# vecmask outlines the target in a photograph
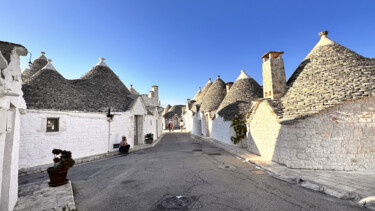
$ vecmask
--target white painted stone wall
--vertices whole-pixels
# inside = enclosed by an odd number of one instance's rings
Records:
[[[199,118],[201,121],[201,128],[202,136],[207,136],[206,129],[206,121],[205,114],[203,112],[199,112]]]
[[[116,138],[115,132],[112,130],[111,142],[109,144],[109,124],[105,113],[86,113],[49,111],[31,110],[27,110],[27,114],[22,116],[21,125],[21,141],[19,167],[21,169],[52,163],[53,156],[52,149],[57,148],[72,151],[73,158],[78,158],[108,152],[112,147],[113,142],[119,142],[118,137]],[[47,117],[59,118],[59,132],[46,132]],[[114,125],[117,121],[121,125],[120,116],[115,116],[111,125]]]
[[[264,159],[269,160],[273,160],[275,149],[276,141],[278,137],[281,126],[277,121],[277,117],[276,116],[267,102],[263,100],[258,106],[252,120],[248,126],[248,136],[247,138],[249,151],[256,154],[261,155]]]
[[[324,111],[303,120],[297,121],[292,124],[284,125],[278,124],[275,118],[272,119],[272,112],[264,101],[259,107],[250,125],[252,141],[256,146],[260,154],[264,157],[286,165],[292,168],[339,170],[352,170],[375,169],[375,98],[371,97],[353,101],[349,101],[343,104]]]
[[[115,113],[113,119],[110,123],[110,127],[111,133],[109,138],[110,140],[108,147],[109,151],[116,151],[119,149],[117,148],[113,148],[114,143],[115,144],[119,144],[122,140],[122,136],[126,136],[127,137],[127,141],[131,146],[131,148],[134,147],[134,133],[132,129],[134,126],[133,117],[131,112],[127,112],[123,113],[124,112],[120,113]]]
[[[21,78],[20,59],[19,55],[26,55],[27,52],[24,48],[20,49],[15,48],[12,52],[9,63],[5,62],[3,64],[0,68],[6,79],[0,78],[0,154],[0,210],[13,210],[18,198],[18,167],[19,145],[20,123],[20,119],[21,113],[24,113],[26,106],[21,88]],[[0,52],[1,59],[5,61]],[[12,109],[11,116],[9,109]],[[8,128],[7,124],[12,126]],[[8,92],[5,95],[4,92]]]
[[[73,158],[78,158],[119,150],[112,146],[121,142],[121,138],[124,134],[132,148],[134,145],[134,115],[145,116],[146,111],[141,98],[138,98],[131,109],[127,112],[121,112],[115,113],[112,120],[108,121],[105,113],[64,112],[58,111],[27,110],[27,114],[22,116],[21,125],[21,143],[25,143],[25,147],[21,144],[19,159],[20,158],[19,168],[23,169],[52,163],[53,156],[51,152],[53,148],[58,148],[72,151]],[[46,132],[46,125],[48,117],[55,118],[59,118],[59,132]],[[150,118],[153,122],[153,128],[144,122],[144,127],[141,136],[149,131],[155,132],[155,117]]]

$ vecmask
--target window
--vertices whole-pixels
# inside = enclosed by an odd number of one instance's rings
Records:
[[[265,97],[267,97],[267,92],[265,92]]]
[[[59,118],[47,118],[47,132],[58,132],[59,130]]]
[[[150,125],[152,125],[152,120],[150,120]]]
[[[271,91],[269,91],[269,95],[271,98]]]

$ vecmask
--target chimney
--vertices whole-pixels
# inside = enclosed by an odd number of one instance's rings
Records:
[[[151,100],[154,96],[154,92],[153,91],[149,91],[149,94],[148,96]]]
[[[286,88],[286,79],[283,59],[281,55],[285,52],[278,52],[270,51],[265,54],[265,55],[261,57],[263,60],[262,68],[263,70],[263,92],[264,98],[269,98],[273,100],[276,99],[280,99],[282,96]]]
[[[153,85],[152,88],[153,94],[155,101],[155,105],[158,105],[159,101],[158,88],[158,86],[157,85]]]
[[[233,82],[227,82],[226,85],[226,92],[228,93],[231,88],[233,84]]]

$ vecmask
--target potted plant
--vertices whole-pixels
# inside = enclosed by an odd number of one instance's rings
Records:
[[[66,178],[69,168],[73,166],[75,162],[72,158],[72,155],[70,151],[63,150],[59,149],[53,149],[52,152],[54,156],[54,166],[47,169],[50,179],[49,185],[53,187],[54,187],[66,184],[68,180]]]
[[[149,133],[145,135],[145,143],[148,144],[152,144],[153,140],[153,134],[151,133]]]

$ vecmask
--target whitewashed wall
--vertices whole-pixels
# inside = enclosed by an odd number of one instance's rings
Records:
[[[131,148],[134,147],[134,130],[133,132],[134,122],[133,117],[131,112],[126,112],[124,113],[115,113],[113,119],[110,123],[110,127],[111,135],[110,133],[109,151],[114,151],[118,150],[117,148],[113,148],[113,144],[119,144],[122,140],[122,136],[126,136],[127,137],[127,141],[131,146]]]
[[[206,121],[205,114],[203,112],[199,112],[199,118],[201,121],[201,131],[203,136],[207,136],[206,129]]]
[[[19,167],[21,169],[52,163],[53,156],[52,149],[57,148],[72,151],[73,158],[78,158],[107,152],[112,143],[108,144],[109,136],[109,124],[105,113],[84,113],[31,110],[27,110],[27,114],[22,116],[21,123],[21,141]],[[47,117],[55,118],[59,118],[59,132],[46,132]],[[115,125],[115,119],[111,124]],[[116,140],[113,136],[111,140]]]
[[[0,77],[0,91],[6,90],[16,94],[15,96],[7,95],[0,95],[0,125],[4,126],[8,123],[12,124],[12,129],[7,131],[2,129],[0,132],[0,205],[0,210],[13,210],[18,198],[18,168],[19,146],[20,122],[20,117],[26,108],[25,102],[23,98],[23,93],[21,89],[21,80],[20,57],[15,47],[12,52],[9,63],[5,67],[2,72],[4,74],[5,78]],[[9,121],[8,110],[12,104],[14,113]]]
[[[282,125],[276,122],[272,117],[272,113],[265,101],[259,106],[254,118],[250,125],[251,130],[250,134],[252,138],[251,142],[255,145],[261,155],[292,168],[346,170],[375,169],[375,98],[366,98],[354,101],[349,101],[343,104],[324,111],[305,119],[286,125]]]

